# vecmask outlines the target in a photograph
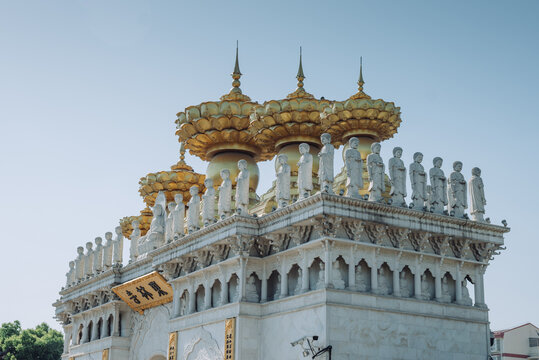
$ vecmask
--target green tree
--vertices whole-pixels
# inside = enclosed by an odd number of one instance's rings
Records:
[[[35,329],[22,330],[19,320],[12,323],[3,323],[0,329],[0,360],[60,360],[63,348],[63,337],[60,332],[50,328],[46,323],[39,324]]]

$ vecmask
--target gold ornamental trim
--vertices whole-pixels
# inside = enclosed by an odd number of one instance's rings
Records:
[[[102,360],[109,360],[109,349],[104,349],[102,352]]]
[[[235,352],[235,322],[236,318],[230,318],[226,319],[225,326],[225,342],[224,349],[225,347],[224,356],[224,360],[233,360]]]
[[[169,339],[168,352],[167,359],[170,360],[177,360],[177,342],[178,332],[173,332],[169,334]]]
[[[129,307],[141,314],[143,314],[144,310],[150,308],[173,301],[173,291],[171,285],[167,282],[165,278],[156,271],[153,272],[112,288],[113,292],[117,294]]]

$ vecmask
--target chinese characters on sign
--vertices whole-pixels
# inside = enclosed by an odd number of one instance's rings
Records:
[[[173,295],[172,287],[167,282],[164,277],[157,272],[153,272],[115,287],[112,290],[135,311],[136,311],[142,314],[144,309],[146,309],[172,301]]]
[[[226,320],[225,325],[225,345],[224,360],[233,360],[234,358],[235,333],[235,318],[230,318]]]
[[[177,360],[176,350],[177,344],[177,332],[173,332],[169,334],[169,341],[168,356],[168,360]]]

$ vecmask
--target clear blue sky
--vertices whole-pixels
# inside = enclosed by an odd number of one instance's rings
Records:
[[[356,1],[345,2],[311,1],[266,2],[84,1],[0,1],[0,171],[2,244],[0,254],[1,297],[0,322],[20,320],[26,328],[43,321],[54,324],[52,307],[77,247],[114,228],[122,216],[136,215],[144,205],[138,194],[138,179],[151,171],[164,170],[177,161],[178,147],[174,122],[176,113],[187,106],[215,99],[230,90],[235,41],[239,39],[243,91],[257,101],[279,99],[295,89],[299,45],[303,46],[306,90],[319,97],[343,100],[356,91],[359,56],[364,56],[365,91],[373,97],[393,101],[401,107],[403,122],[395,138],[383,143],[382,154],[387,161],[394,146],[402,146],[407,165],[414,151],[423,151],[427,168],[434,156],[443,156],[446,175],[453,160],[463,160],[466,179],[474,166],[482,167],[488,203],[487,214],[495,224],[506,218],[513,230],[506,237],[507,249],[488,267],[485,284],[493,330],[531,321],[539,326],[539,311],[537,209],[539,168],[535,162],[538,125],[539,40],[539,1],[398,1],[390,2]],[[258,191],[264,193],[273,177],[271,164],[259,164],[264,175]],[[200,172],[205,172],[205,164],[191,156],[187,160]]]

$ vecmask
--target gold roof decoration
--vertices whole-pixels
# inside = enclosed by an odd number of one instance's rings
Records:
[[[146,176],[141,178],[139,182],[140,187],[139,192],[147,206],[152,207],[154,206],[157,195],[159,191],[163,191],[168,202],[174,201],[174,196],[180,192],[183,196],[183,202],[187,203],[191,197],[189,191],[191,186],[198,185],[200,193],[204,191],[204,185],[205,175],[194,172],[192,167],[185,163],[185,148],[182,142],[180,149],[180,160],[174,165],[172,165],[170,171],[160,171],[155,173],[151,173]]]
[[[285,99],[267,101],[262,104],[255,107],[251,116],[250,130],[260,147],[266,151],[276,151],[285,144],[293,142],[307,142],[320,144],[321,124],[320,114],[325,108],[330,106],[333,102],[323,99],[317,99],[312,95],[305,91],[303,81],[305,78],[303,71],[301,49],[300,52],[300,59],[297,77],[298,81],[298,88]]]
[[[382,141],[393,137],[401,123],[400,112],[400,107],[395,106],[394,102],[387,102],[381,99],[371,99],[371,97],[364,93],[363,88],[364,83],[361,63],[360,68],[360,76],[358,81],[359,91],[348,99],[344,101],[335,101],[332,105],[325,108],[322,114],[322,118],[321,122],[322,132],[327,132],[331,134],[333,144],[337,147],[344,144],[353,136],[368,136],[372,138],[376,141]]]
[[[291,99],[300,98],[304,98],[313,99],[314,97],[313,95],[306,92],[303,86],[304,86],[303,81],[305,78],[305,76],[303,72],[302,61],[302,49],[300,46],[300,58],[297,76],[296,77],[298,81],[297,88],[296,90],[287,96],[287,98]]]
[[[176,121],[177,127],[176,134],[181,142],[185,142],[185,146],[191,154],[208,161],[217,153],[228,150],[241,151],[251,154],[257,160],[268,160],[275,154],[262,151],[252,135],[248,130],[249,124],[249,116],[252,110],[258,103],[252,102],[250,98],[242,93],[239,80],[242,75],[239,68],[238,53],[238,48],[236,48],[236,58],[234,70],[231,75],[233,79],[232,88],[229,93],[222,96],[220,101],[213,101],[205,102],[199,105],[187,107],[184,112],[178,112]]]

